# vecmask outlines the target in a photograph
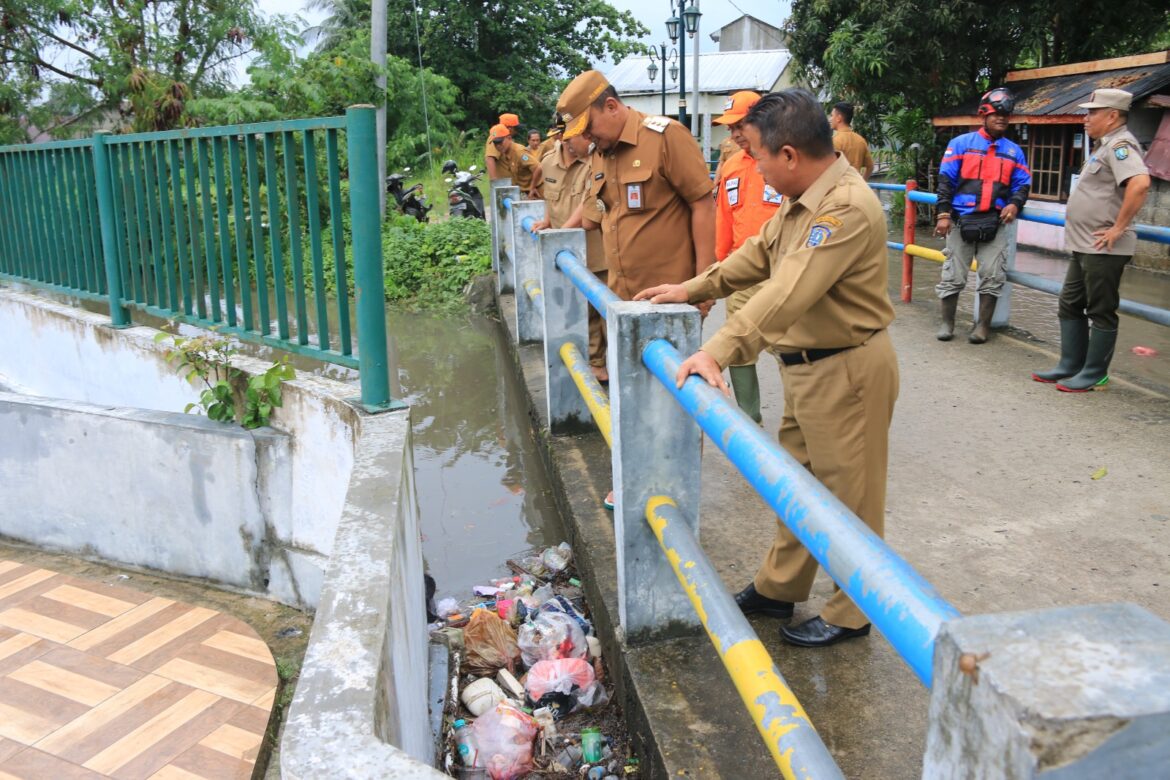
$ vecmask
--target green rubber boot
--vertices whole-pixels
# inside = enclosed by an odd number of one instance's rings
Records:
[[[762,422],[759,382],[755,364],[745,366],[730,366],[729,371],[733,393],[740,408],[758,424]]]
[[[1084,367],[1088,345],[1088,323],[1086,319],[1060,319],[1061,343],[1060,361],[1057,366],[1051,370],[1032,372],[1033,381],[1044,383],[1053,383],[1076,375]]]
[[[959,295],[955,294],[940,299],[940,309],[942,318],[942,322],[939,330],[936,334],[936,338],[941,341],[950,341],[953,337],[956,313],[959,299]]]
[[[1089,340],[1084,367],[1076,375],[1057,383],[1057,389],[1064,392],[1087,392],[1105,386],[1109,380],[1108,370],[1117,340],[1117,330],[1107,331],[1092,327],[1089,331]]]
[[[979,314],[977,323],[968,337],[969,344],[982,344],[986,342],[990,334],[991,322],[998,300],[997,296],[981,293],[979,297]]]

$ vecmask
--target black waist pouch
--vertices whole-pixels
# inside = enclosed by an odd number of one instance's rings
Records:
[[[967,242],[985,243],[993,240],[1000,225],[999,214],[996,210],[991,211],[973,212],[959,217],[959,228],[961,238]]]

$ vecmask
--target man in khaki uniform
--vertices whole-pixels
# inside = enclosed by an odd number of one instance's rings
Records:
[[[485,144],[485,169],[490,180],[505,178],[505,175],[497,171],[497,161],[500,155],[496,145],[494,144],[489,131],[489,136]],[[519,116],[513,113],[504,113],[499,116],[499,124],[509,128],[514,128],[519,126]]]
[[[853,104],[846,102],[837,102],[831,110],[829,118],[830,127],[834,130],[833,141],[834,148],[848,160],[851,166],[858,170],[864,179],[868,180],[874,168],[874,164],[866,139],[852,130],[851,124],[854,113]]]
[[[496,161],[497,178],[510,178],[515,186],[519,187],[523,195],[529,199],[542,199],[541,191],[543,180],[539,162],[534,154],[525,148],[515,144],[511,136],[511,129],[502,124],[497,124],[489,131],[489,142],[495,146],[499,155]]]
[[[720,298],[765,280],[764,287],[682,366],[676,378],[680,386],[692,372],[727,394],[722,368],[754,358],[762,349],[771,348],[781,364],[785,409],[779,432],[779,443],[878,535],[883,535],[889,427],[899,386],[896,358],[886,329],[895,316],[887,291],[886,220],[878,199],[847,160],[834,152],[828,124],[820,104],[806,90],[790,89],[764,96],[744,117],[744,133],[766,181],[785,197],[776,215],[729,257],[683,285],[663,285],[640,292],[635,299],[662,303]],[[790,617],[794,602],[807,600],[818,564],[783,523],[753,582],[735,597],[743,612]],[[870,633],[868,618],[838,589],[818,616],[795,627],[781,627],[781,637],[793,644],[818,648]]]
[[[1133,94],[1120,89],[1100,89],[1093,92],[1089,102],[1078,107],[1089,110],[1084,123],[1087,134],[1096,142],[1066,206],[1065,248],[1073,254],[1059,298],[1059,315],[1061,331],[1061,359],[1054,369],[1032,373],[1037,382],[1056,383],[1057,389],[1067,392],[1087,392],[1108,383],[1108,370],[1117,340],[1120,279],[1126,264],[1133,258],[1137,240],[1131,222],[1147,196],[1151,181],[1138,141],[1126,127]]]
[[[546,217],[533,226],[534,230],[580,227],[580,217],[574,218],[587,195],[591,177],[589,145],[580,135],[566,141],[559,139],[564,127],[556,127],[551,138],[555,142],[550,152],[541,160],[546,208]],[[593,307],[589,307],[589,361],[594,376],[601,382],[607,382],[605,321]],[[586,245],[586,266],[603,284],[607,282],[606,260],[601,234],[596,230],[585,231]]]
[[[713,186],[699,148],[687,129],[668,117],[648,116],[623,104],[601,72],[588,71],[576,77],[561,94],[556,109],[567,126],[562,136],[567,140],[580,135],[597,146],[591,164],[591,185],[581,213],[582,224],[587,230],[601,227],[608,269],[608,286],[621,298],[629,301],[638,290],[656,284],[681,282],[714,263],[714,215]]]

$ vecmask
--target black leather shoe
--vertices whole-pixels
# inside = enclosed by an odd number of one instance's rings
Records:
[[[850,638],[866,636],[870,633],[871,625],[869,624],[856,629],[843,628],[826,623],[819,615],[795,627],[789,626],[783,626],[779,629],[781,637],[790,644],[805,647],[826,647]]]
[[[737,605],[745,615],[762,614],[779,618],[790,618],[793,613],[794,607],[792,602],[782,601],[768,598],[759,594],[754,587],[754,583],[750,583],[747,587],[735,595],[735,600]]]

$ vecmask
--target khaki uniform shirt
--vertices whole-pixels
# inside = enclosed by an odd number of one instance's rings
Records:
[[[537,158],[542,161],[549,153],[553,151],[559,139],[555,138],[546,138],[540,145],[537,151]]]
[[[715,172],[716,179],[722,178],[722,170],[727,160],[737,153],[741,151],[739,145],[729,136],[722,141],[719,146],[719,155]]]
[[[583,214],[585,218],[601,224],[608,269],[608,286],[621,298],[628,301],[640,290],[662,283],[680,283],[694,276],[696,259],[691,229],[690,203],[711,195],[714,188],[701,152],[689,131],[675,120],[631,110],[618,142],[611,151],[593,155],[590,189]]]
[[[543,158],[541,164],[544,181],[544,193],[546,205],[546,214],[553,229],[561,228],[587,196],[590,180],[591,167],[588,161],[569,157],[564,151],[561,143],[557,142],[550,153]],[[591,271],[602,271],[606,269],[605,253],[600,230],[587,230],[586,235],[587,268]],[[569,167],[564,166],[567,158],[570,162]]]
[[[497,165],[497,174],[493,179],[498,179],[507,177],[503,173],[499,163],[500,153],[496,147],[490,139],[485,144],[485,149],[484,153],[485,157],[485,166],[486,164],[486,158],[492,158],[496,159]]]
[[[741,248],[684,285],[692,302],[721,297],[766,280],[761,290],[701,347],[723,367],[751,363],[764,348],[773,347],[782,352],[858,346],[895,319],[887,289],[888,263],[886,219],[878,198],[844,157],[840,156],[798,199],[787,198],[757,236],[748,239]]]
[[[1132,225],[1114,244],[1112,249],[1094,247],[1093,232],[1111,227],[1119,214],[1124,196],[1123,184],[1134,175],[1148,174],[1137,139],[1123,125],[1099,139],[1081,170],[1077,185],[1071,194],[1066,206],[1065,250],[1082,253],[1132,256],[1136,250],[1137,238]]]
[[[511,178],[513,185],[519,187],[524,195],[531,186],[534,172],[540,165],[534,154],[526,148],[513,143],[507,153],[501,152],[497,161],[497,172],[501,175],[497,178]]]
[[[864,175],[871,173],[874,167],[874,163],[867,142],[863,136],[851,130],[839,130],[834,133],[833,140],[834,148],[842,153],[852,167]]]

